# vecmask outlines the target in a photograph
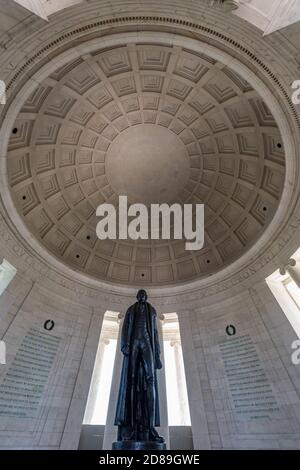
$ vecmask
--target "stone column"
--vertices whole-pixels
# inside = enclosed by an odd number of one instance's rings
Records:
[[[185,383],[185,374],[181,348],[181,340],[173,340],[170,344],[174,349],[175,362],[176,368],[176,375],[177,379],[178,393],[180,412],[181,418],[183,422],[185,417],[189,416],[189,409],[187,403],[187,395]]]
[[[198,371],[196,353],[193,345],[189,311],[178,312],[178,318],[180,329],[180,333],[182,344],[182,350],[185,367],[185,371],[191,421],[194,449],[202,450],[211,448],[208,426],[199,374]]]
[[[92,379],[90,387],[89,396],[84,418],[84,423],[89,424],[91,423],[94,411],[96,399],[97,399],[97,393],[99,386],[99,384],[103,362],[104,351],[107,344],[109,344],[109,339],[105,338],[101,338],[99,344],[93,374]]]
[[[95,361],[104,314],[104,311],[100,312],[96,312],[92,309],[90,322],[87,334],[85,346],[83,352],[80,366],[78,372],[77,379],[75,384],[63,433],[61,440],[60,447],[61,450],[73,450],[78,448],[87,399]]]
[[[279,270],[279,271],[281,275],[285,275],[287,273],[290,275],[291,279],[295,282],[299,289],[300,289],[300,262],[294,259],[295,258],[290,258],[286,264],[281,266]]]
[[[115,415],[117,403],[120,380],[121,371],[123,359],[123,355],[121,351],[121,336],[122,326],[124,318],[124,314],[119,314],[118,318],[119,320],[119,330],[117,343],[116,350],[115,360],[113,368],[113,373],[112,378],[110,395],[107,416],[104,434],[103,445],[103,450],[112,450],[112,443],[117,440],[117,426],[114,425]]]
[[[163,342],[163,336],[162,327],[164,319],[164,315],[160,314],[162,315],[158,315],[157,322],[157,327],[158,331],[161,350],[161,360],[163,364],[163,368],[161,370],[157,370],[158,384],[159,395],[160,407],[160,420],[161,426],[157,429],[160,435],[162,435],[165,439],[166,445],[168,449],[170,448],[169,435],[168,419],[167,402],[166,379],[165,372],[165,366]]]

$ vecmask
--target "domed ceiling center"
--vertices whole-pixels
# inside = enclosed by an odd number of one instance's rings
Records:
[[[165,128],[149,124],[133,126],[121,133],[112,143],[107,153],[106,164],[106,173],[111,186],[118,195],[126,195],[135,202],[148,204],[164,202],[173,203],[187,184],[190,172],[190,165],[188,155],[184,144],[175,134]]]

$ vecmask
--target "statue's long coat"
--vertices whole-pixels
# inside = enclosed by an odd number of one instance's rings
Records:
[[[128,408],[130,401],[130,354],[127,356],[124,355],[121,376],[118,400],[117,404],[115,421],[115,425],[121,426],[131,424],[127,422],[130,415]],[[155,426],[160,426],[160,418],[158,392],[156,369],[157,369],[157,359],[159,359],[160,354],[160,350],[158,334],[156,323],[156,310],[147,302],[147,311],[146,315],[147,321],[147,327],[151,343],[153,353],[155,373],[156,410],[155,417]],[[138,302],[128,308],[124,320],[121,336],[121,349],[127,344],[131,345],[131,339],[134,325],[135,317],[136,310],[138,306]]]

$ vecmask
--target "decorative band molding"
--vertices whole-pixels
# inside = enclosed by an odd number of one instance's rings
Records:
[[[124,17],[118,17],[102,19],[96,22],[85,25],[63,34],[56,39],[52,41],[42,48],[26,61],[19,69],[8,83],[6,89],[8,93],[23,72],[24,74],[28,69],[38,58],[42,58],[44,54],[48,55],[51,49],[67,40],[83,33],[90,32],[106,26],[126,24],[161,24],[174,25],[192,30],[196,30],[221,40],[234,47],[244,54],[250,59],[265,73],[275,86],[279,89],[287,103],[291,113],[297,124],[298,129],[300,130],[300,119],[296,111],[288,92],[273,72],[257,57],[251,51],[240,44],[236,41],[223,34],[212,29],[190,21],[177,18],[158,16],[128,16]]]

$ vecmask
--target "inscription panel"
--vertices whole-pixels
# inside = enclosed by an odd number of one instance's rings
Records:
[[[249,334],[244,336],[234,337],[219,345],[233,406],[234,411],[239,419],[266,419],[274,417],[274,413],[280,411],[270,383],[256,349],[256,347]]]
[[[0,388],[0,417],[25,418],[35,418],[38,413],[41,400],[54,362],[57,354],[60,342],[60,338],[54,335],[42,332],[34,328],[30,328],[26,334],[12,362],[4,376]]]

